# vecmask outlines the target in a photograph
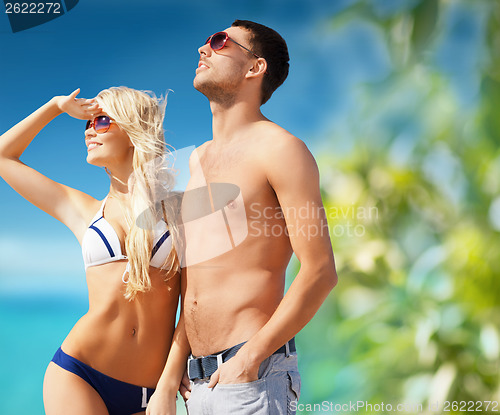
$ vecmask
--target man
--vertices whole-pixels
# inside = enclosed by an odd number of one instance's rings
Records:
[[[191,178],[183,201],[182,214],[185,226],[186,248],[183,273],[183,309],[165,371],[148,408],[148,414],[162,414],[174,410],[171,398],[179,385],[189,351],[188,374],[191,380],[191,394],[186,404],[189,414],[289,414],[300,393],[300,380],[293,338],[311,319],[337,282],[334,260],[319,188],[319,175],[315,161],[303,142],[263,116],[259,109],[288,75],[288,53],[285,41],[274,30],[253,22],[236,20],[231,27],[210,37],[199,50],[200,58],[193,85],[208,98],[213,116],[213,138],[194,151],[190,161]],[[285,272],[292,253],[296,255],[302,267],[284,297]]]

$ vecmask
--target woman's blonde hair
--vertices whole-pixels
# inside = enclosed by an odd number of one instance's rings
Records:
[[[129,231],[125,240],[125,247],[129,262],[129,272],[125,296],[130,301],[140,292],[145,292],[151,289],[151,280],[149,274],[150,259],[153,246],[153,230],[160,219],[165,219],[174,242],[178,236],[178,230],[176,224],[177,207],[173,198],[163,200],[168,191],[172,189],[175,181],[173,170],[166,164],[166,157],[169,153],[164,137],[163,123],[165,112],[166,100],[157,97],[149,91],[140,91],[125,87],[113,87],[102,91],[95,97],[100,106],[128,136],[134,147],[132,176],[129,181],[129,203],[124,207],[125,215]],[[171,270],[166,274],[165,282],[180,270],[179,261],[173,243],[171,251],[162,267]]]

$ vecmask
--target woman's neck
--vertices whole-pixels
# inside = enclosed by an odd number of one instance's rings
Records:
[[[122,165],[118,167],[108,168],[106,170],[110,177],[110,193],[114,193],[116,196],[121,195],[125,196],[129,193],[131,186],[131,182],[133,175],[133,169],[131,165],[127,166]]]

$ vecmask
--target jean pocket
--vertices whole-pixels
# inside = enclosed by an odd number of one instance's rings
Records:
[[[265,379],[259,379],[252,382],[237,384],[217,384],[212,393],[210,398],[213,405],[211,414],[227,414],[250,415],[270,415],[269,400],[266,381]]]
[[[216,384],[216,388],[227,388],[240,389],[258,387],[263,384],[264,384],[265,380],[266,379],[257,379],[257,380],[249,382],[243,383],[238,383],[224,384],[218,383]]]
[[[289,385],[289,389],[287,393],[288,414],[295,414],[296,406],[297,408],[297,403],[300,397],[301,381],[300,375],[298,371],[288,371]]]

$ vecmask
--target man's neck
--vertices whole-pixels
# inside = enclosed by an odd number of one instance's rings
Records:
[[[260,111],[260,107],[256,106],[244,101],[240,101],[229,107],[224,107],[213,102],[210,104],[213,116],[213,123],[212,127],[213,131],[213,137],[214,141],[224,144],[229,142],[240,136],[242,131],[248,130],[249,126],[257,122],[267,120]]]

